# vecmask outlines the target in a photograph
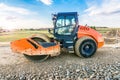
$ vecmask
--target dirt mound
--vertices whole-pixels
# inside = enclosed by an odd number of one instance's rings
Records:
[[[114,36],[120,37],[120,30],[116,29],[111,29],[111,30],[105,33],[105,36],[109,38],[110,37],[116,37]]]
[[[104,36],[105,43],[109,44],[113,44],[117,42],[117,40],[120,36],[120,30],[116,29],[111,29],[111,30],[105,33],[105,38]]]
[[[104,37],[104,40],[106,44],[115,44],[117,42],[116,38],[112,38]]]

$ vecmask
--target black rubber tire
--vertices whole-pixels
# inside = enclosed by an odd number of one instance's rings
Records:
[[[27,59],[41,62],[45,60],[50,56],[48,55],[35,55],[33,56],[24,54],[24,55]],[[33,37],[30,38],[40,44],[40,42],[50,42],[50,39],[47,35],[43,34],[39,34],[41,35],[37,35]]]
[[[79,55],[77,56],[82,57],[86,58],[90,57],[94,55],[97,49],[97,45],[95,40],[93,38],[89,37],[83,37],[79,39],[78,39],[75,44],[75,48],[74,46],[75,50],[74,48],[76,55]]]

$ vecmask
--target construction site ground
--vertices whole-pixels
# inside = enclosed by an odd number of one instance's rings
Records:
[[[120,45],[119,43],[113,44],[105,44],[104,47],[101,48],[97,50],[96,54],[90,58],[80,58],[73,53],[68,54],[70,53],[62,52],[60,56],[55,57],[51,57],[46,60],[47,61],[42,62],[36,61],[32,61],[27,59],[22,55],[13,53],[10,48],[9,44],[11,43],[7,42],[1,42],[0,45],[0,80],[120,80]]]

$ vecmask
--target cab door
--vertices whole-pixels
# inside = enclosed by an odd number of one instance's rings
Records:
[[[60,41],[61,41],[64,47],[67,47],[73,45],[74,38],[77,31],[78,22],[77,15],[75,14],[69,14],[65,13],[67,14],[58,14],[57,17],[55,24],[54,33],[55,38]]]

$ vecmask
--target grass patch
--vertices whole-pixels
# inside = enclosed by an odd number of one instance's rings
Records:
[[[15,40],[17,40],[23,38],[29,37],[35,34],[41,34],[41,33],[49,35],[47,36],[52,36],[46,31],[48,30],[36,31],[30,31],[26,30],[28,31],[17,31],[4,33],[0,33],[0,42],[9,42]]]
[[[35,34],[42,34],[40,33],[46,34],[51,37],[53,35],[49,34],[48,30],[20,30],[22,31],[17,31],[4,33],[0,33],[0,42],[10,42],[14,40],[17,40],[23,38],[29,37]],[[96,26],[96,30],[102,34],[105,34],[106,32],[112,30],[110,29],[114,29],[112,28],[97,28]],[[120,28],[114,28],[115,29],[120,29]]]

